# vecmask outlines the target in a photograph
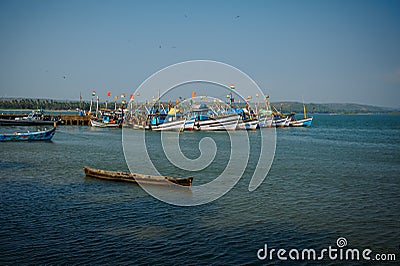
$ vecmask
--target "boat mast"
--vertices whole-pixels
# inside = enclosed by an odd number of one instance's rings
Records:
[[[160,113],[160,104],[161,106],[160,99],[160,91],[158,88],[158,109]]]
[[[229,93],[230,97],[229,96],[230,100],[230,106],[232,109],[234,100],[233,97],[232,92],[235,88],[235,85],[234,84],[230,84],[230,95]]]
[[[96,107],[96,118],[98,118],[98,114],[99,102],[99,96],[97,96]]]
[[[91,115],[92,110],[93,98],[92,96],[90,103],[89,115]]]

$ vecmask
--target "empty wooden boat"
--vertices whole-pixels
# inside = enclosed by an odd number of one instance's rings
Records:
[[[92,177],[101,179],[105,180],[116,181],[122,181],[126,182],[139,183],[149,185],[170,185],[175,184],[183,186],[192,186],[193,177],[183,178],[176,178],[168,176],[155,176],[135,173],[121,172],[109,171],[91,168],[84,166],[83,169],[87,177]]]

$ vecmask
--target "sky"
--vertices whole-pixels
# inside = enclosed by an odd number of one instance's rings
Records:
[[[92,90],[105,99],[108,90],[112,95],[129,94],[154,73],[170,65],[191,60],[214,60],[234,66],[250,76],[264,92],[270,94],[270,101],[301,101],[317,103],[357,103],[388,107],[400,108],[400,1],[360,1],[356,0],[296,1],[233,1],[188,0],[184,1],[147,1],[58,0],[46,1],[0,0],[0,97],[20,97],[77,100],[81,94],[84,100],[90,100]]]

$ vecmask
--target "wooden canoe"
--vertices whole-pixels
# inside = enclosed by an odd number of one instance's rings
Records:
[[[100,179],[114,181],[119,181],[137,183],[152,185],[170,185],[175,184],[183,186],[192,186],[193,177],[183,178],[177,178],[166,176],[154,176],[135,173],[134,174],[126,172],[118,172],[95,169],[84,166],[83,169],[87,177],[99,178]]]

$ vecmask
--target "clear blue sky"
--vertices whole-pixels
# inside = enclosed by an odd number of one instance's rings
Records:
[[[93,1],[89,0],[47,1],[8,1],[0,0],[0,97],[31,97],[61,99],[78,99],[81,91],[84,99],[88,100],[94,88],[102,98],[110,90],[113,95],[128,94],[137,87],[150,75],[168,65],[188,60],[203,59],[220,61],[237,67],[253,78],[265,92],[270,94],[272,101],[286,100],[312,102],[350,102],[400,108],[400,1],[203,1]]]

